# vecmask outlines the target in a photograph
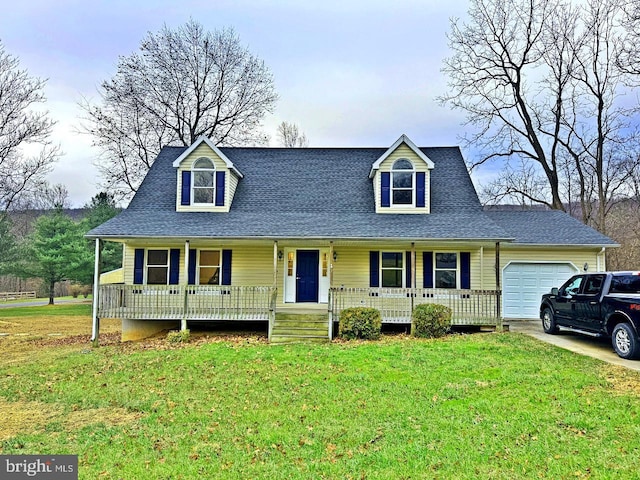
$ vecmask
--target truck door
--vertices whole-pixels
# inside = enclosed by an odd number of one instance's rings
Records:
[[[576,326],[576,297],[580,292],[584,279],[584,275],[579,275],[571,278],[560,288],[556,297],[555,306],[556,308],[555,315],[557,323],[563,325]]]
[[[601,297],[602,289],[604,285],[605,275],[589,275],[585,278],[581,293],[575,296],[576,325],[587,330],[594,331],[600,331],[602,322],[601,309]]]

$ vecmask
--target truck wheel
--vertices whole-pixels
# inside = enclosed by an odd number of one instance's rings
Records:
[[[544,308],[542,315],[542,324],[544,332],[548,334],[557,334],[559,330],[555,322],[554,316],[552,310],[549,308]]]
[[[638,341],[632,328],[628,323],[619,323],[614,328],[612,335],[612,344],[614,349],[618,356],[625,359],[632,359],[638,357],[639,350]]]

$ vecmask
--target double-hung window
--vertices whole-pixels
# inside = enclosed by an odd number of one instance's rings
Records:
[[[209,158],[201,157],[194,162],[192,169],[192,196],[194,204],[214,204],[215,200],[215,168],[213,163]]]
[[[198,277],[198,284],[203,285],[220,285],[221,275],[221,254],[220,250],[200,250],[199,254]]]
[[[381,267],[381,280],[382,278],[381,287],[403,288],[404,269],[404,254],[401,252],[382,252],[380,265]]]
[[[411,206],[415,205],[415,173],[413,164],[407,159],[402,158],[395,161],[392,167],[391,176],[391,206]]]
[[[146,283],[150,285],[168,285],[169,269],[169,252],[165,249],[147,249],[146,277],[147,279]]]
[[[457,288],[458,280],[458,253],[435,253],[435,288],[449,288],[453,289]]]

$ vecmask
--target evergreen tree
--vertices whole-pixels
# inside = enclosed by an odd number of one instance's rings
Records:
[[[105,192],[100,192],[94,196],[91,200],[85,207],[89,210],[81,225],[82,235],[86,233],[117,215],[120,211],[115,202],[114,196]],[[103,242],[101,249],[101,271],[106,272],[122,267],[122,245],[115,242]],[[78,280],[85,284],[91,284],[93,281],[93,263],[79,276]],[[95,253],[95,245],[93,240],[87,241],[88,254],[92,259]]]
[[[87,253],[86,243],[82,236],[83,232],[79,224],[77,224],[58,207],[52,213],[42,216],[36,221],[34,231],[23,248],[22,259],[16,273],[26,278],[41,278],[48,287],[50,305],[54,304],[54,289],[55,283],[65,280],[76,280],[81,278],[83,274],[91,264],[91,256]]]

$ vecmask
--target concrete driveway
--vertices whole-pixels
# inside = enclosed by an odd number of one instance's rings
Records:
[[[576,333],[561,329],[559,334],[553,335],[545,334],[540,320],[513,320],[509,322],[509,331],[526,334],[540,340],[577,353],[590,356],[612,364],[618,365],[635,370],[640,371],[640,360],[626,360],[619,358],[614,351],[609,338],[595,338],[581,335]]]

